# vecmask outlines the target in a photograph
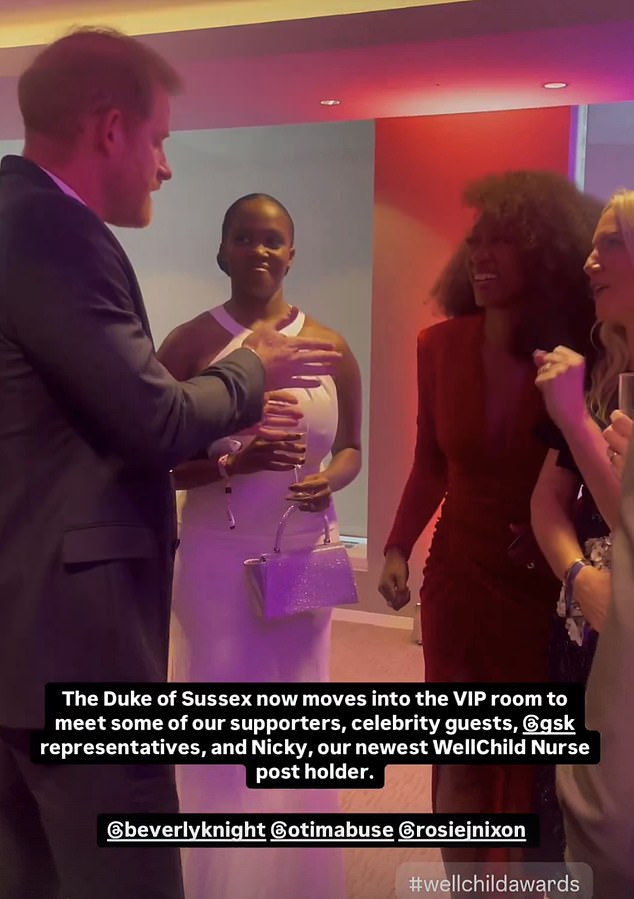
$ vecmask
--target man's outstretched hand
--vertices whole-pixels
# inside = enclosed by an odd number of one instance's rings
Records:
[[[331,342],[311,338],[293,337],[286,337],[270,326],[258,323],[242,345],[251,349],[259,356],[265,371],[265,390],[269,391],[287,387],[318,387],[322,376],[334,374],[342,357]]]

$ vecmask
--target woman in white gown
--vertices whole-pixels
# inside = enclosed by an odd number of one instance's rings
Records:
[[[336,377],[321,377],[318,387],[293,389],[268,395],[262,427],[227,454],[228,444],[211,447],[209,460],[195,460],[177,469],[175,477],[179,495],[180,539],[174,582],[170,672],[171,681],[300,683],[328,680],[331,610],[323,609],[268,622],[259,617],[244,574],[243,560],[271,550],[276,528],[293,495],[301,506],[289,519],[284,534],[284,547],[313,545],[323,534],[323,511],[336,529],[330,494],[351,482],[360,469],[360,378],[357,364],[343,338],[285,302],[282,284],[294,257],[294,227],[288,211],[273,197],[257,194],[238,199],[225,214],[218,263],[231,279],[230,301],[180,326],[167,338],[158,355],[177,378],[186,379],[240,345],[258,320],[273,324],[284,334],[318,337],[332,341],[343,355]],[[328,848],[186,848],[182,853],[186,899],[341,899],[345,894],[342,851]],[[247,790],[243,765],[177,767],[181,811],[188,813],[313,813],[338,811],[338,795],[332,790]],[[224,475],[229,476],[232,490],[228,507]],[[322,461],[332,452],[331,459],[322,470]]]

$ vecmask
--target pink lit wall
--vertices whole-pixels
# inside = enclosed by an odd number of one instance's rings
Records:
[[[434,280],[468,226],[471,212],[461,207],[460,195],[466,182],[487,173],[522,168],[546,169],[568,174],[569,140],[573,123],[573,109],[558,108],[377,120],[375,139],[375,193],[371,368],[371,407],[369,447],[368,582],[365,608],[386,613],[387,608],[374,589],[382,563],[382,548],[411,464],[415,435],[416,399],[416,336],[419,330],[437,321],[427,298]],[[411,586],[415,589],[410,611],[414,613],[422,566],[431,535],[431,526],[420,540],[411,564]]]

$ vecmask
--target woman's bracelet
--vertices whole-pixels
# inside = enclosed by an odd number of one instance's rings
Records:
[[[228,469],[231,457],[236,454],[225,453],[217,459],[217,466],[220,477],[224,484],[224,489],[226,505],[226,511],[230,529],[235,529],[236,523],[232,509],[230,499],[232,492],[232,488],[231,481]]]
[[[572,613],[573,595],[574,584],[577,577],[581,570],[590,564],[586,559],[580,558],[572,563],[566,570],[564,574],[563,582],[566,617],[571,617]]]

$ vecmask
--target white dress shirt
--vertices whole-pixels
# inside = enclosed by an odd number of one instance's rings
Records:
[[[64,193],[76,199],[83,204],[86,205],[85,201],[68,185],[57,176],[48,170],[41,166],[39,166],[54,182]]]

